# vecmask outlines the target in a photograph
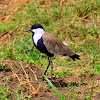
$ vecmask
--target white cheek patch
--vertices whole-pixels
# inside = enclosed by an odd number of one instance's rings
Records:
[[[37,29],[32,29],[31,31],[37,34],[40,34],[45,32],[44,29],[40,28],[35,28]]]
[[[64,42],[61,42],[65,45],[68,46],[68,44]]]
[[[30,31],[34,32],[34,29],[33,29]]]

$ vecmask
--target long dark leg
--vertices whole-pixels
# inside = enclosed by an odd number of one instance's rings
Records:
[[[51,66],[51,82],[52,84],[52,80],[53,70],[53,65],[51,57],[50,56]]]
[[[50,65],[50,59],[48,55],[48,60],[49,62],[47,67],[44,73],[45,76],[46,74],[46,73]],[[44,81],[44,76],[43,76],[41,81]]]

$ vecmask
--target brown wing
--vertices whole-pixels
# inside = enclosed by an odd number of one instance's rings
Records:
[[[49,52],[54,54],[55,55],[62,55],[73,56],[75,53],[67,46],[55,36],[47,32],[45,32],[42,37],[43,38],[43,42],[45,45],[48,51]]]

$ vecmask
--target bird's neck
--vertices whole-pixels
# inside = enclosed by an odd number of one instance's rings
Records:
[[[37,28],[39,29],[34,29],[33,42],[37,45],[38,40],[40,39],[45,32],[44,29],[39,28],[41,29]]]

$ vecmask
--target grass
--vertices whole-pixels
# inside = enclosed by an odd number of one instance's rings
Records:
[[[3,100],[11,100],[8,98],[12,93],[9,89],[9,87],[5,86],[6,83],[9,82],[9,76],[6,80],[4,85],[3,86],[4,87],[0,87],[0,99]]]
[[[7,97],[10,96],[12,93],[9,89],[8,87],[0,87],[0,99],[3,100],[11,100]]]
[[[52,5],[49,10],[47,7],[41,8],[42,2],[34,3],[36,2],[24,3],[24,8],[20,6],[19,7],[20,12],[19,10],[14,16],[12,16],[10,21],[0,22],[0,34],[4,32],[11,32],[15,35],[14,36],[10,36],[11,40],[7,42],[4,43],[4,45],[0,44],[0,58],[3,59],[11,59],[19,61],[24,63],[25,64],[32,64],[40,67],[44,69],[46,68],[48,61],[47,63],[46,57],[45,55],[40,53],[33,45],[31,38],[32,38],[31,33],[25,33],[24,31],[31,27],[32,24],[37,23],[41,24],[45,29],[45,31],[51,32],[53,34],[59,37],[61,40],[66,42],[74,51],[80,55],[81,59],[81,61],[76,61],[74,64],[73,62],[70,58],[66,57],[56,57],[56,59],[53,59],[54,65],[54,66],[62,68],[61,72],[56,72],[56,70],[54,70],[55,73],[57,77],[64,77],[68,76],[72,74],[80,75],[84,77],[91,73],[94,73],[99,74],[100,72],[100,67],[99,69],[100,63],[100,59],[99,61],[100,55],[100,41],[99,43],[100,25],[99,19],[100,11],[100,0],[95,0],[97,1],[91,0],[90,1],[84,0],[79,2],[78,0],[74,1],[75,0],[71,0],[68,6],[66,6],[67,2],[63,1],[66,2],[61,6],[57,6],[59,5],[59,1],[55,2],[52,2]],[[77,96],[75,97],[73,94],[71,95],[74,100],[76,100]],[[0,67],[0,69],[3,69],[2,62],[0,61],[1,62]],[[76,69],[80,69],[77,72]],[[66,68],[70,68],[71,69],[66,69]],[[47,72],[50,73],[50,70]]]
[[[92,100],[93,90],[94,83],[96,79],[96,75],[93,81],[92,87],[90,92],[90,96],[89,100]]]
[[[9,88],[10,87],[6,86],[6,83],[10,82],[9,77],[6,79],[4,86],[3,84],[3,87],[0,87],[0,99],[3,100],[12,100],[8,98],[11,96],[12,92]],[[27,96],[19,94],[20,93],[16,93],[16,100],[22,100],[20,99],[26,100]]]
[[[65,100],[59,92],[55,87],[45,75],[44,76],[45,78],[49,84],[59,97],[61,100]]]
[[[3,68],[1,61],[0,63],[0,69],[4,69],[4,66]]]

